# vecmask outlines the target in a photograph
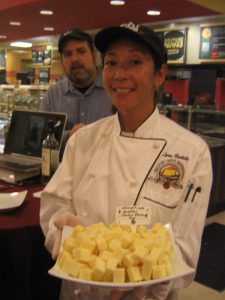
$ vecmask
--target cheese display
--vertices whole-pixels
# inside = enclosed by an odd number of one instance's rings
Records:
[[[144,226],[138,226],[134,229],[128,225],[120,225],[115,223],[107,227],[102,223],[98,223],[87,227],[79,225],[73,228],[72,234],[64,240],[57,262],[59,267],[62,272],[72,277],[87,281],[110,282],[116,283],[137,282],[164,278],[170,275],[173,271],[173,264],[174,250],[170,232],[168,228],[159,223],[155,224],[151,229]]]

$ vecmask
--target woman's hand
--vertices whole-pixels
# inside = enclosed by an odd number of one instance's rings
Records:
[[[52,257],[55,261],[57,259],[59,252],[61,243],[62,235],[62,231],[63,227],[67,225],[70,226],[74,227],[75,226],[78,224],[77,219],[76,217],[71,214],[67,214],[61,217],[60,217],[54,221],[54,225],[57,227],[57,231],[55,241],[53,247],[52,253]]]

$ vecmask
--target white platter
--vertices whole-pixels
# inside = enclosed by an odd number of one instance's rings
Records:
[[[173,273],[169,276],[160,279],[145,281],[137,282],[115,283],[108,282],[86,281],[78,279],[68,275],[61,271],[61,270],[56,262],[54,266],[48,271],[50,275],[54,276],[61,279],[68,280],[75,283],[83,284],[96,287],[101,287],[115,289],[123,289],[127,290],[139,287],[149,286],[154,284],[163,282],[191,274],[195,272],[195,270],[191,268],[183,262],[183,261],[179,255],[176,255],[174,259],[173,266]],[[65,239],[66,238],[71,235],[72,231],[71,227],[66,226],[63,230],[62,237],[61,247],[60,251],[62,251],[62,244]]]
[[[27,194],[27,190],[21,192],[5,193],[0,193],[0,212],[3,212],[12,210],[21,206],[24,201]]]

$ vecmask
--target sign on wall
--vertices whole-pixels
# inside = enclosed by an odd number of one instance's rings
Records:
[[[211,25],[202,25],[200,29],[200,43],[199,58],[200,60],[209,61],[225,61],[225,24],[221,24],[213,25],[215,24]]]
[[[51,65],[52,59],[52,47],[49,45],[39,45],[41,46],[36,46],[32,47],[32,62],[33,64],[46,65]]]
[[[158,35],[163,41],[164,45],[167,50],[168,63],[185,63],[186,53],[186,42],[187,30],[186,28],[182,28],[180,29],[176,29],[160,31],[156,32]]]

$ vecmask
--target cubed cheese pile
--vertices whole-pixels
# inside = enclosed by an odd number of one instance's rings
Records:
[[[61,270],[65,273],[73,277],[88,281],[86,280],[120,283],[145,281],[143,280],[159,279],[167,276],[171,274],[173,270],[172,263],[173,255],[174,251],[169,230],[160,223],[155,224],[150,230],[144,226],[138,226],[134,232],[129,225],[119,225],[115,223],[107,227],[102,223],[98,223],[88,227],[84,227],[79,225],[74,228],[72,234],[63,242],[63,249],[60,253],[57,262]]]

